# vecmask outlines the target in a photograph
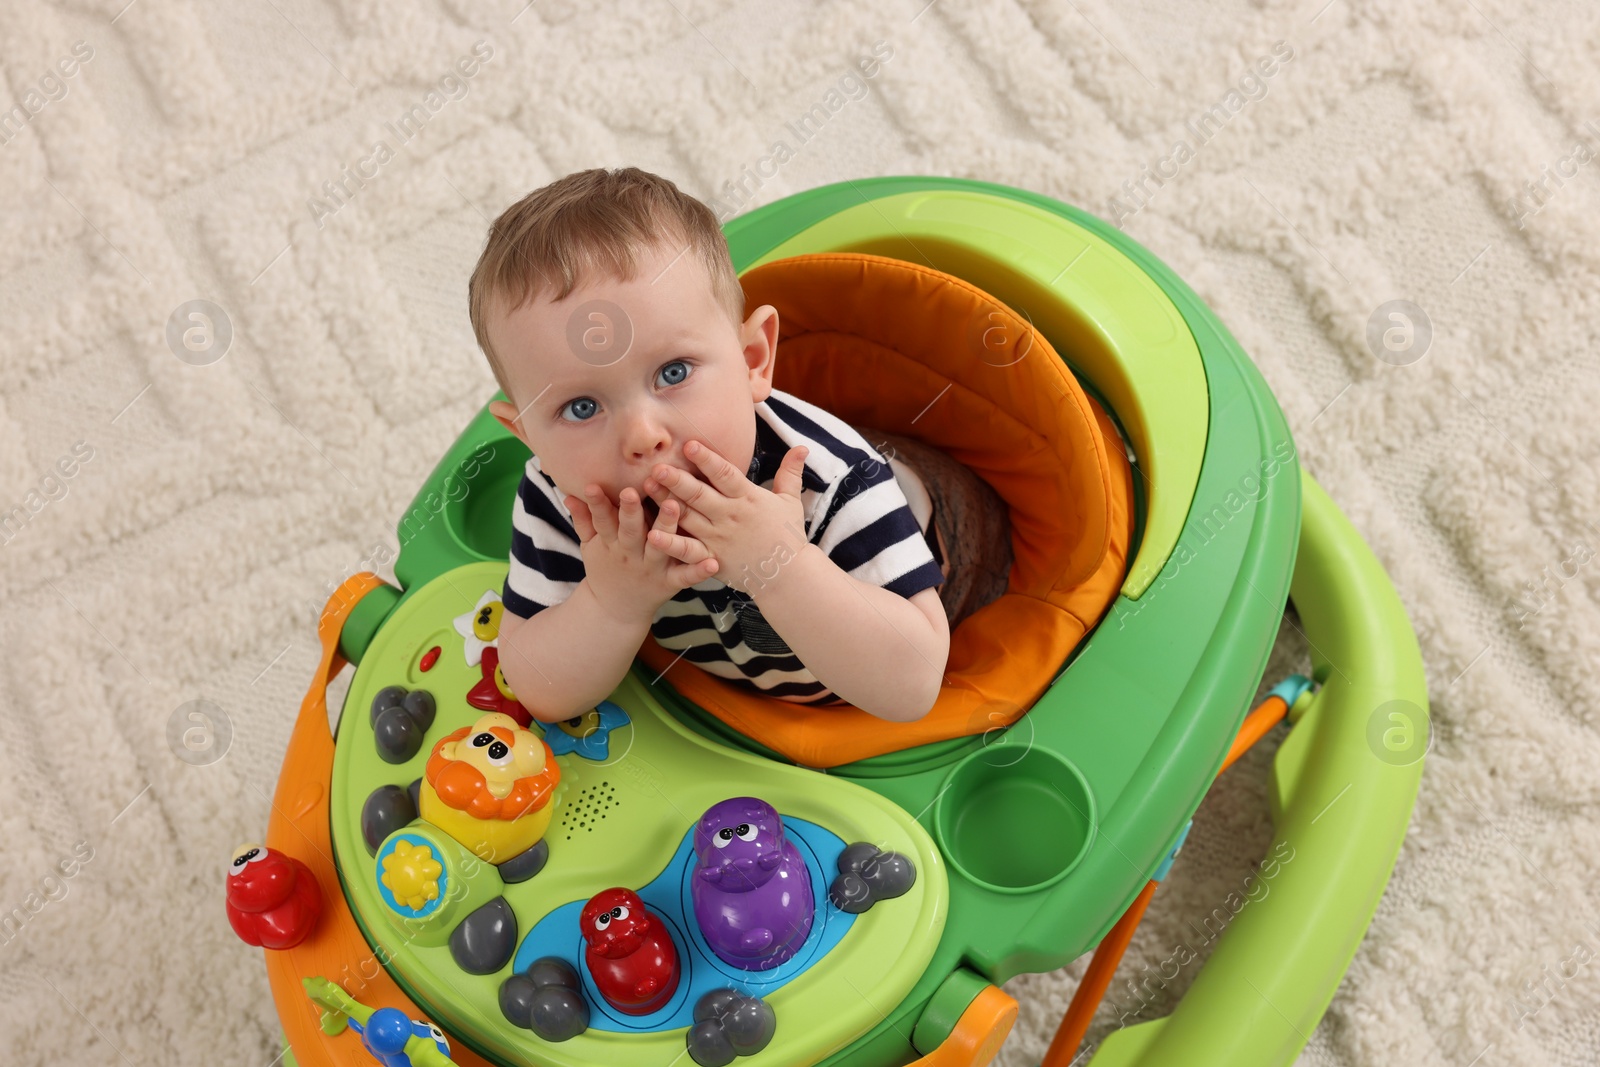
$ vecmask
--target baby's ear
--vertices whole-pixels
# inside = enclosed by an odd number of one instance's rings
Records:
[[[489,412],[506,430],[526,444],[526,440],[516,423],[517,411],[513,405],[507,401],[495,400],[489,403]]]

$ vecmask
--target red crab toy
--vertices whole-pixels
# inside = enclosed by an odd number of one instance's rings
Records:
[[[229,863],[226,890],[226,905],[229,922],[236,934],[248,944],[271,949],[287,949],[301,942],[314,928],[321,912],[320,892],[314,875],[301,861],[261,845],[249,844],[238,847]]]
[[[680,972],[678,955],[670,933],[664,922],[646,909],[637,894],[624,888],[609,888],[593,896],[584,907],[579,921],[586,946],[584,961],[601,995],[617,1010],[632,1015],[649,1015],[666,1005],[678,987]]]

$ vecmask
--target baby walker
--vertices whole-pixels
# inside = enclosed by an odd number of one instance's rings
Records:
[[[1299,464],[1284,416],[1250,359],[1191,290],[1141,246],[1095,217],[1039,194],[973,180],[900,176],[836,184],[793,196],[728,222],[725,230],[751,306],[775,304],[783,333],[774,384],[849,421],[932,443],[985,478],[1008,504],[1015,553],[1007,591],[952,632],[944,695],[923,721],[887,724],[853,708],[809,709],[736,689],[647,639],[625,681],[599,706],[561,724],[532,722],[498,671],[499,597],[508,567],[512,497],[529,453],[482,410],[444,456],[399,524],[398,588],[362,572],[330,598],[318,628],[323,652],[293,732],[262,845],[240,848],[227,876],[227,915],[245,941],[262,947],[291,1065],[346,1065],[720,1065],[981,1065],[993,1058],[1017,1014],[1001,984],[1017,973],[1054,970],[1099,946],[1045,1064],[1070,1062],[1127,940],[1219,771],[1285,714],[1292,726],[1272,766],[1272,892],[1238,911],[1172,1015],[1117,1029],[1095,1050],[1093,1065],[1289,1065],[1317,1025],[1373,916],[1408,825],[1428,740],[1427,697],[1418,645],[1392,585],[1361,537]],[[1312,678],[1292,676],[1249,711],[1289,598],[1312,647]],[[346,662],[357,666],[331,733],[325,689]]]

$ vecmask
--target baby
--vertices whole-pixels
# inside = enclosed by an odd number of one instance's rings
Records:
[[[816,406],[772,387],[779,331],[778,310],[766,304],[748,314],[723,233],[710,209],[656,174],[625,168],[577,172],[533,192],[497,218],[468,288],[473,328],[507,400],[492,401],[489,412],[532,451],[517,492],[499,643],[506,682],[533,716],[545,722],[570,718],[606,699],[624,677],[647,633],[711,674],[778,699],[808,704],[849,704],[889,721],[924,717],[940,695],[952,617],[938,590],[951,572],[950,540],[930,518],[943,494],[933,478],[926,485],[903,463],[887,462],[857,429]],[[966,597],[966,612],[1003,591],[1002,584]]]

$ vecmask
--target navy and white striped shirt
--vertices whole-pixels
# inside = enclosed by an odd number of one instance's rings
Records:
[[[857,431],[833,414],[776,388],[756,408],[756,442],[748,478],[770,491],[784,455],[797,444],[807,446],[801,494],[808,543],[815,544],[845,573],[908,598],[944,581],[928,542],[887,461]],[[662,648],[677,651],[709,673],[771,697],[804,704],[843,703],[805,667],[763,617],[752,597],[714,577],[676,593],[653,616],[650,631]],[[542,470],[536,456],[528,459],[513,508],[510,565],[502,597],[506,610],[525,619],[568,598],[585,575],[578,536],[560,490]]]

